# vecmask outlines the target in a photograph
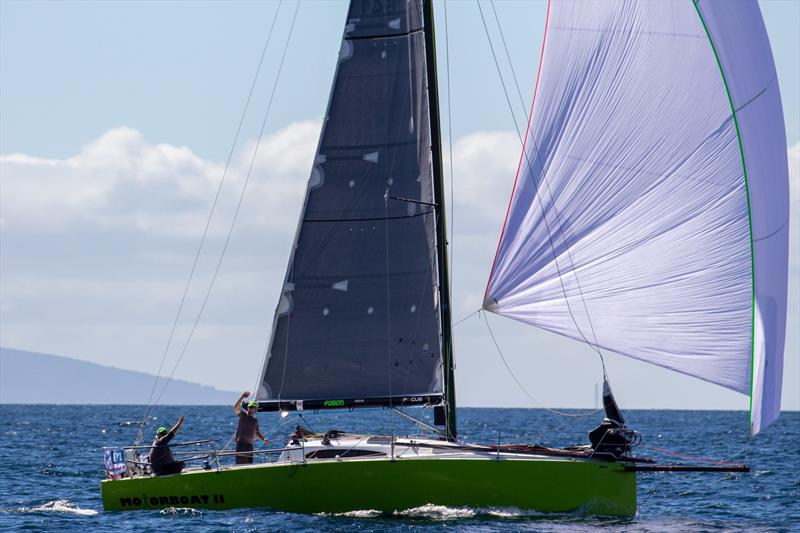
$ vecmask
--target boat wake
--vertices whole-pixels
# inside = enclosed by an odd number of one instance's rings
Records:
[[[333,516],[337,517],[360,518],[375,518],[383,516],[382,512],[378,510],[355,510],[346,512],[338,513],[318,513],[319,516]]]
[[[203,514],[202,510],[191,508],[185,508],[167,507],[159,511],[159,514],[163,515],[178,516],[199,516]]]
[[[427,504],[422,506],[400,511],[395,511],[390,514],[375,510],[357,510],[340,513],[320,513],[319,516],[329,516],[355,518],[379,518],[394,517],[407,520],[412,519],[443,521],[471,519],[477,518],[506,519],[526,518],[542,516],[542,514],[532,511],[513,508],[485,508],[453,507],[431,504]]]
[[[470,519],[474,518],[481,519],[485,518],[494,519],[506,519],[529,518],[545,516],[544,514],[533,510],[526,510],[510,507],[494,507],[482,508],[460,507],[450,507],[441,505],[427,504],[422,506],[402,511],[395,511],[392,515],[406,519],[411,518],[415,518],[431,520],[449,520]]]
[[[78,507],[67,499],[49,501],[36,506],[15,508],[11,509],[1,509],[0,512],[25,514],[38,513],[63,513],[87,516],[93,516],[98,514],[98,511],[91,509],[85,509]]]
[[[479,511],[466,507],[453,507],[431,504],[427,504],[422,506],[406,510],[393,512],[394,516],[405,518],[415,518],[433,520],[448,520],[470,518],[474,518]]]

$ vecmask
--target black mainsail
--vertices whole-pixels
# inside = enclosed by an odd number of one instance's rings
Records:
[[[441,170],[435,90],[428,91],[433,50],[432,35],[426,35],[424,21],[432,16],[429,2],[418,0],[353,0],[350,5],[328,108],[274,322],[258,395],[260,410],[282,410],[413,405],[447,405],[446,413],[452,412],[452,374],[449,307],[444,239]],[[454,416],[447,432],[455,436]]]

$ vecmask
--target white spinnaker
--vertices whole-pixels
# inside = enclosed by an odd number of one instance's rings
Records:
[[[656,2],[553,2],[550,13],[540,78],[523,158],[483,305],[488,310],[751,395],[754,340],[764,344],[762,381],[754,384],[753,433],[776,417],[779,407],[781,367],[785,318],[787,229],[780,215],[788,216],[785,136],[771,53],[756,3],[728,3],[723,10],[684,0]],[[760,304],[763,293],[772,298],[770,313],[761,312],[763,331],[754,332],[754,293]],[[741,117],[754,105],[769,119]],[[752,126],[763,139],[750,140],[743,130]],[[759,257],[767,246],[776,263]],[[762,149],[774,160],[763,162]],[[761,143],[748,151],[748,142]]]

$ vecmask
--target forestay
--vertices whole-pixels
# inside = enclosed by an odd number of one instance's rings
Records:
[[[756,434],[779,414],[786,315],[789,198],[785,130],[774,62],[758,5],[754,2],[680,1],[583,2],[559,1],[550,6],[541,68],[523,155],[485,297],[484,309],[751,395],[751,431]]]
[[[431,140],[421,6],[419,1],[391,0],[382,2],[354,0],[350,7],[328,109],[276,315],[258,399],[262,409],[293,409],[368,405],[440,403],[443,388],[434,205],[430,149]]]

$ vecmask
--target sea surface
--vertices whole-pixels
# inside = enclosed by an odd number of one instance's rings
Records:
[[[0,531],[200,531],[442,531],[573,531],[601,529],[612,531],[800,531],[800,412],[782,413],[780,420],[750,441],[746,436],[748,419],[746,412],[625,410],[628,425],[642,433],[643,441],[636,454],[668,461],[698,463],[702,460],[730,460],[751,465],[751,474],[689,473],[639,474],[639,513],[631,519],[600,518],[575,514],[542,514],[511,509],[480,509],[427,506],[386,515],[364,510],[343,515],[302,515],[259,509],[214,511],[179,508],[106,514],[101,507],[100,482],[105,476],[102,461],[102,447],[132,444],[144,414],[143,406],[90,406],[0,405]],[[556,446],[585,443],[587,432],[599,422],[600,414],[584,417],[562,416],[538,409],[491,409],[463,408],[458,410],[461,437],[470,442],[525,442]],[[304,421],[294,415],[260,414],[261,425],[275,445],[281,443],[298,422],[320,432],[333,428],[357,432],[406,435],[417,431],[400,417],[382,410],[305,415]],[[175,441],[214,438],[220,448],[228,442],[236,426],[230,407],[155,407],[146,423],[148,441],[157,425],[170,426],[181,413],[187,419]]]

